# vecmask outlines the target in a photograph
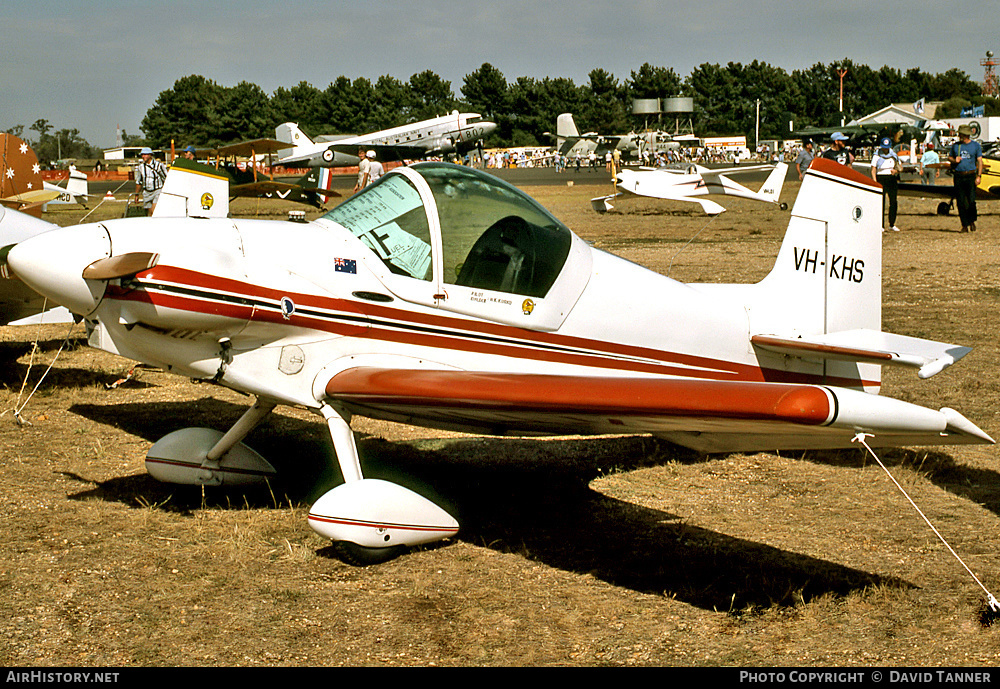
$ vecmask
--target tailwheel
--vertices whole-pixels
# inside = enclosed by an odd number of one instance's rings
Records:
[[[331,544],[336,556],[347,564],[358,567],[365,567],[384,563],[403,555],[407,550],[406,546],[394,546],[382,548],[367,547],[348,541],[336,541]]]

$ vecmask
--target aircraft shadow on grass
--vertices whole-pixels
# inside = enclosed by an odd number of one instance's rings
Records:
[[[677,459],[657,451],[658,441],[645,437],[538,440],[507,438],[484,438],[406,443],[361,436],[358,441],[366,476],[406,482],[407,487],[436,501],[458,517],[464,526],[457,537],[470,543],[520,555],[567,571],[586,573],[611,584],[645,593],[664,594],[707,610],[740,610],[748,606],[790,605],[830,593],[841,595],[879,585],[910,587],[909,583],[684,523],[679,516],[612,498],[591,489],[588,484],[610,467],[626,471],[660,463],[649,456]],[[284,471],[282,483],[263,488],[206,490],[204,498],[200,487],[163,484],[143,474],[110,479],[70,498],[116,501],[132,506],[151,505],[188,514],[204,505],[235,509],[286,506],[304,501],[341,481],[322,424],[274,416],[271,423],[257,429],[246,441]],[[83,417],[152,440],[196,417],[207,426],[225,426],[241,415],[242,407],[208,397],[191,402],[107,405],[77,404],[69,410]],[[698,461],[694,453],[676,448],[683,461]]]
[[[29,374],[29,364],[18,361],[31,352],[32,343],[27,341],[0,342],[0,384],[15,391],[23,386],[30,390],[44,374],[46,387],[50,389],[85,388],[111,386],[121,379],[127,367],[115,372],[97,371],[87,368],[57,366],[46,372],[47,368],[64,341],[60,339],[37,341],[38,351],[34,361],[30,367],[30,376],[25,385],[25,379]],[[83,339],[71,339],[66,345],[66,349],[74,349],[86,346]],[[134,380],[129,383],[134,387],[150,387],[149,384]]]

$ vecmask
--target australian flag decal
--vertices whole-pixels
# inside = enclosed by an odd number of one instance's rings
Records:
[[[340,258],[334,258],[335,272],[341,272],[345,273],[356,274],[356,260]]]

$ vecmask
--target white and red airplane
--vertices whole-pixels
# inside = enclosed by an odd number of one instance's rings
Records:
[[[145,464],[161,480],[204,485],[233,484],[270,477],[275,468],[240,441],[279,404],[306,408],[325,418],[345,481],[322,496],[309,510],[309,525],[336,543],[348,561],[374,562],[396,555],[402,547],[448,538],[460,529],[455,519],[428,499],[398,484],[364,477],[350,423],[354,415],[492,435],[650,433],[705,452],[849,447],[861,432],[872,447],[994,442],[984,431],[953,409],[935,410],[879,395],[882,364],[907,365],[930,377],[966,354],[969,348],[881,332],[881,189],[869,177],[818,158],[804,179],[773,271],[759,283],[747,285],[683,284],[588,245],[532,199],[507,183],[475,169],[436,162],[399,168],[312,223],[216,218],[122,219],[46,232],[9,249],[8,266],[22,281],[86,319],[93,347],[247,393],[257,401],[228,432],[193,427],[172,432],[152,445]]]
[[[613,209],[612,200],[626,193],[641,196],[670,200],[699,203],[706,214],[716,215],[726,210],[722,205],[704,197],[710,195],[728,195],[775,204],[784,210],[788,207],[779,199],[787,171],[787,164],[782,162],[775,165],[747,166],[719,169],[711,169],[695,164],[686,164],[678,168],[663,168],[632,170],[622,169],[616,177],[616,194],[591,199],[592,206],[599,212],[605,212]],[[755,171],[765,169],[772,170],[760,189],[756,192],[730,179],[728,175]]]

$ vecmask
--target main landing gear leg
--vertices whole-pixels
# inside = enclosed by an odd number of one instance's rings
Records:
[[[379,563],[395,558],[409,546],[432,542],[454,535],[459,530],[457,521],[434,503],[404,487],[388,481],[364,478],[353,433],[350,428],[351,413],[336,405],[324,404],[321,410],[327,423],[345,482],[322,495],[311,508],[308,517],[310,525],[319,534],[332,540],[339,556],[348,563],[361,566]]]
[[[185,428],[166,435],[156,442],[147,453],[146,467],[149,474],[160,481],[184,484],[217,486],[222,485],[249,485],[261,483],[276,475],[276,470],[262,457],[240,441],[276,407],[275,403],[258,399],[226,434],[210,428]]]

